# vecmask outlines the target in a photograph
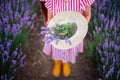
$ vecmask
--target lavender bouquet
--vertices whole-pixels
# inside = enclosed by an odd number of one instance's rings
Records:
[[[53,41],[54,40],[56,40],[56,44],[60,43],[59,42],[59,40],[65,40],[65,42],[71,45],[71,43],[69,39],[71,37],[74,35],[77,29],[77,27],[76,23],[72,22],[70,22],[64,23],[64,22],[61,24],[57,23],[54,27],[46,28],[48,29],[42,28],[43,31],[40,33],[45,33],[46,35],[44,39],[43,40],[44,42],[49,43]],[[44,31],[45,30],[47,31]]]

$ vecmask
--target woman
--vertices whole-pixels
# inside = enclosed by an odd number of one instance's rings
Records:
[[[46,25],[48,24],[52,17],[56,15],[61,12],[66,11],[75,11],[83,14],[83,15],[86,19],[88,23],[89,23],[91,16],[91,5],[93,4],[94,0],[45,0],[45,6],[48,10],[47,19]],[[79,43],[76,47],[72,48],[72,49],[76,50],[74,49],[77,47],[78,48],[79,46],[79,51],[78,50],[76,54],[76,51],[74,52],[73,51],[74,50],[71,50],[72,52],[70,52],[69,55],[65,53],[67,50],[68,49],[64,50],[65,55],[62,58],[60,57],[64,55],[60,54],[64,51],[62,50],[57,49],[52,46],[48,46],[48,44],[45,44],[44,46],[44,50],[43,48],[44,53],[48,55],[52,55],[52,57],[54,61],[53,75],[56,77],[59,77],[60,76],[62,64],[63,64],[63,74],[66,78],[67,77],[71,74],[70,63],[68,62],[75,63],[76,57],[78,53],[78,52],[82,53],[83,51],[83,42]],[[66,62],[64,58],[66,57],[70,59],[67,59]],[[69,57],[71,54],[73,59],[70,58]],[[58,54],[56,57],[55,54]],[[74,53],[75,53],[74,55],[71,53]]]

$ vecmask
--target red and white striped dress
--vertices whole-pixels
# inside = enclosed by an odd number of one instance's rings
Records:
[[[96,0],[68,0],[66,3],[65,0],[42,0],[40,1],[45,1],[45,6],[48,10],[52,10],[53,12],[53,16],[54,16],[59,13],[65,11],[74,11],[82,13],[85,11],[85,7],[88,6],[89,6]],[[84,45],[82,41],[81,43],[80,43],[76,46],[70,49],[60,50],[55,48],[51,45],[49,44],[45,44],[43,50],[44,53],[48,55],[51,55],[54,61],[55,60],[60,60],[64,62],[64,63],[67,62],[75,63],[76,61],[76,56],[77,56],[79,52],[83,52],[83,49]]]

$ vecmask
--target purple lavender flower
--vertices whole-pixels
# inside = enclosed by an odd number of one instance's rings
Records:
[[[108,56],[105,62],[105,65],[108,65],[109,63],[109,59]]]
[[[29,26],[33,23],[31,21],[28,21],[27,25]]]
[[[67,38],[65,38],[65,42],[69,44],[70,46],[72,44],[70,40]]]
[[[113,47],[114,47],[115,44],[114,41],[108,41],[110,42],[110,46]]]
[[[101,54],[103,52],[100,50],[97,51]]]
[[[10,39],[7,43],[7,46],[10,47],[13,41],[11,40]]]
[[[46,43],[49,43],[53,41],[54,37],[51,35],[46,35],[44,39],[42,40]]]
[[[115,23],[115,22],[114,18],[110,23],[110,28],[112,29]]]
[[[26,57],[26,55],[23,55],[25,56],[21,57],[20,62],[24,62],[23,61]]]
[[[33,14],[31,18],[32,21],[35,17],[36,15],[37,14]]]
[[[34,5],[37,1],[38,0],[33,0]]]
[[[107,49],[109,47],[108,42],[107,42],[103,44],[103,48]]]
[[[103,66],[103,70],[105,70],[106,66],[104,64]]]
[[[96,48],[97,52],[99,49],[98,45]]]
[[[3,20],[3,22],[7,24],[8,22],[8,18],[6,16]]]
[[[111,33],[110,35],[107,31],[105,33],[107,38],[110,37]]]
[[[117,45],[115,45],[114,48],[116,52],[119,52],[120,51],[120,47]]]
[[[15,21],[16,19],[18,22],[21,17],[18,11],[14,12],[14,17]]]
[[[21,62],[20,65],[22,67],[26,65],[26,62]]]
[[[7,25],[7,26],[4,31],[6,35],[8,35],[10,31],[10,25]]]
[[[5,79],[4,78],[3,74],[2,76],[1,74],[1,80]]]
[[[110,74],[107,73],[105,76],[105,78],[107,78],[108,79],[110,75]]]
[[[18,33],[18,30],[16,25],[14,24],[12,28],[12,33],[15,37]]]
[[[100,78],[98,78],[98,80],[103,80]]]
[[[13,76],[9,79],[12,80],[14,79],[14,76]]]
[[[6,48],[9,52],[10,48],[11,44],[12,44],[12,40],[8,40],[10,41],[7,41],[7,45]]]
[[[14,73],[18,70],[16,69],[14,69],[13,72]]]
[[[105,60],[104,56],[103,58],[102,56],[101,61],[104,62]]]
[[[117,72],[117,80],[119,80],[120,78],[120,70],[118,71]]]
[[[46,33],[46,31],[42,31],[38,34],[41,35]]]
[[[113,54],[109,55],[109,57],[112,61],[113,57]]]
[[[108,20],[105,26],[105,30],[107,31],[109,27],[109,22]]]
[[[29,16],[25,16],[23,21],[26,22],[31,18]]]
[[[4,49],[4,45],[2,43],[0,46],[0,49],[3,53]]]
[[[15,65],[16,65],[17,61],[16,60],[12,60],[12,64]]]
[[[56,40],[56,45],[58,45],[59,41],[59,39]]]
[[[103,20],[104,20],[105,17],[104,14],[100,14],[100,19]]]
[[[110,68],[109,72],[111,75],[114,71],[114,67],[113,67],[111,68]]]
[[[9,52],[8,51],[4,51],[2,55],[2,62],[4,63],[8,60],[9,56]]]
[[[17,51],[14,51],[12,54],[12,56],[13,58],[17,56]]]
[[[106,43],[108,43],[109,39],[108,40],[108,36],[105,40]]]
[[[113,60],[113,64],[115,64],[116,63],[116,59],[114,55]]]
[[[101,69],[97,68],[98,71],[101,71],[99,70]]]
[[[0,79],[3,80],[7,80],[7,75],[5,74],[0,76],[2,77]]]

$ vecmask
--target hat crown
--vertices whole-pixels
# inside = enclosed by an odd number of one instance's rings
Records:
[[[73,20],[67,19],[63,21],[60,21],[52,27],[53,33],[53,34],[58,35],[60,39],[63,39],[72,37],[75,33],[77,29],[77,25]]]

